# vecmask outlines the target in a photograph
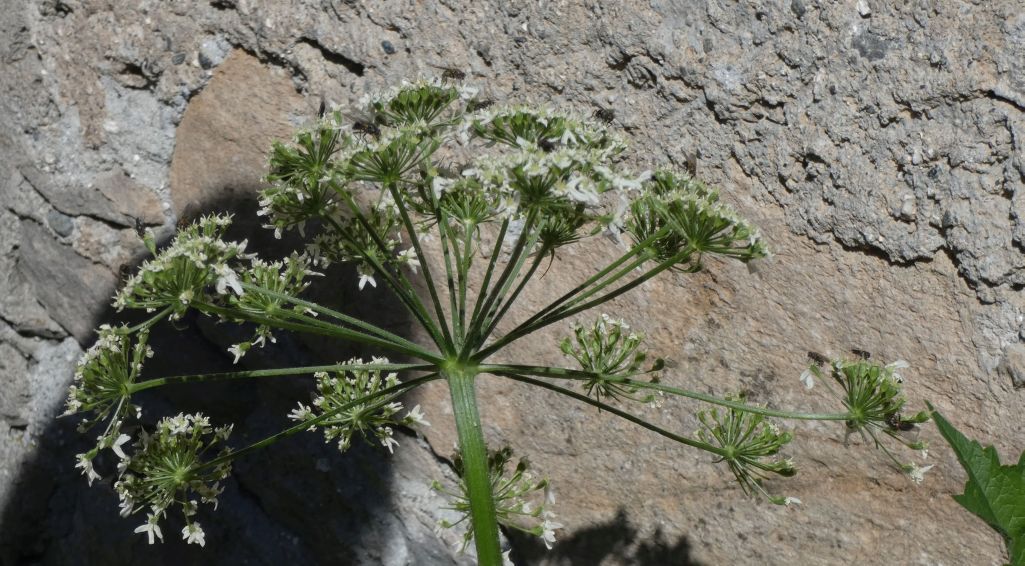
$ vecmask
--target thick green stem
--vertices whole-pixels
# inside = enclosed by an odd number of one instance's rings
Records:
[[[469,501],[479,566],[500,566],[502,562],[498,528],[489,472],[488,456],[476,403],[474,383],[476,375],[476,369],[462,367],[447,370],[443,373],[449,385],[458,434],[463,466],[463,476]]]

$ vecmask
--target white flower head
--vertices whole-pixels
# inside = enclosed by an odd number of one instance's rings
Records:
[[[814,372],[809,368],[803,371],[800,376],[800,380],[808,390],[812,389],[814,386]]]
[[[129,458],[125,453],[122,448],[124,444],[131,440],[131,437],[126,434],[120,434],[117,438],[113,443],[111,447],[115,454],[122,460],[128,460]]]
[[[163,542],[163,537],[162,532],[157,521],[157,517],[151,514],[148,518],[147,522],[141,525],[134,530],[135,533],[144,533],[148,535],[148,544],[154,544],[155,540],[159,538]]]
[[[909,363],[902,359],[900,359],[886,365],[886,368],[891,370],[892,379],[897,383],[903,383],[904,379],[902,375],[899,371],[910,367]]]
[[[362,291],[368,282],[372,287],[376,288],[377,284],[372,272],[369,271],[364,267],[361,264],[357,269],[359,277],[358,282],[358,289]]]
[[[222,295],[226,293],[229,287],[235,294],[239,296],[243,295],[243,290],[238,274],[224,263],[216,265],[213,269],[218,278],[217,279],[215,288],[217,293]]]
[[[542,539],[547,549],[551,550],[556,541],[555,534],[555,530],[563,527],[562,524],[551,520],[555,515],[548,513],[541,526],[542,530]]]
[[[422,426],[431,426],[429,422],[426,419],[424,414],[421,409],[421,407],[418,403],[407,415],[406,420],[411,424]]]
[[[228,352],[234,356],[233,364],[237,364],[241,358],[245,355],[247,351],[251,348],[252,344],[248,342],[243,342],[238,344],[235,344],[228,348]]]
[[[101,476],[94,470],[91,457],[87,454],[78,454],[77,457],[78,463],[74,466],[77,468],[81,468],[83,473],[87,478],[89,485],[91,486],[93,481],[101,478]]]
[[[186,540],[187,544],[197,544],[203,548],[205,545],[205,533],[199,524],[200,523],[192,522],[184,527],[182,530],[183,539]]]
[[[931,464],[921,467],[917,466],[917,464],[911,463],[908,468],[908,475],[911,481],[917,485],[920,485],[924,480],[924,475],[935,466]]]

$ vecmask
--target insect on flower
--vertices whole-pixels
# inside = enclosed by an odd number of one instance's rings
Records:
[[[466,73],[459,69],[445,66],[431,65],[433,67],[444,72],[442,74],[442,79],[448,81],[460,81],[466,79]]]

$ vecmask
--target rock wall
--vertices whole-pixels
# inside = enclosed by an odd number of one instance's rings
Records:
[[[789,407],[828,407],[825,397],[805,392],[797,380],[809,350],[841,356],[855,348],[910,362],[908,397],[930,400],[968,434],[993,443],[1010,458],[1024,448],[1025,339],[1025,17],[1017,1],[976,1],[578,2],[353,2],[345,0],[125,2],[41,0],[7,4],[0,19],[0,293],[0,555],[5,564],[266,563],[441,564],[466,562],[431,533],[439,505],[425,483],[447,473],[443,458],[454,441],[444,389],[428,389],[419,396],[434,425],[423,442],[409,437],[393,459],[367,449],[342,457],[312,436],[239,464],[202,553],[173,542],[150,549],[118,515],[110,487],[88,488],[71,467],[83,441],[56,415],[78,355],[90,344],[123,269],[143,257],[136,229],[153,226],[166,236],[179,218],[214,209],[249,215],[270,144],[315,115],[320,104],[350,105],[366,92],[447,67],[461,69],[492,98],[611,108],[634,149],[634,164],[690,164],[761,228],[776,255],[752,273],[742,266],[718,262],[697,276],[668,275],[611,307],[650,337],[652,350],[674,362],[666,380],[720,395],[744,389],[754,401]],[[481,386],[488,439],[511,444],[554,480],[564,541],[548,554],[530,541],[513,539],[520,564],[998,564],[1002,559],[1001,541],[950,499],[964,477],[932,428],[925,431],[936,467],[918,487],[889,469],[880,453],[860,444],[844,449],[838,426],[799,425],[794,456],[803,473],[771,487],[803,500],[799,509],[775,509],[744,497],[724,471],[704,457],[583,407],[486,377]],[[245,391],[174,392],[149,400],[156,406],[194,404],[233,419],[257,439],[309,385],[274,384]],[[189,330],[160,338],[173,353],[156,365],[170,372],[186,366],[230,366],[223,331],[194,320]],[[608,243],[594,240],[569,251],[522,303],[539,307],[554,289],[568,287],[611,254]],[[388,298],[352,290],[332,297],[401,330],[406,321],[379,308]],[[337,356],[326,344],[286,342],[252,363]],[[519,345],[514,357],[561,364],[553,331]],[[651,416],[680,430],[694,429],[693,405],[671,401]],[[251,225],[245,228],[264,250],[274,246]]]

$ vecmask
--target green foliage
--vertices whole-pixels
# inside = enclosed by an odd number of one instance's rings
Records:
[[[980,518],[1001,535],[1006,544],[1011,566],[1025,566],[1025,452],[1022,453],[1016,465],[1001,465],[997,452],[993,446],[983,447],[979,442],[967,438],[944,417],[930,406],[932,414],[940,433],[952,448],[968,476],[963,493],[952,497],[963,507]]]

